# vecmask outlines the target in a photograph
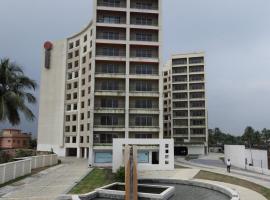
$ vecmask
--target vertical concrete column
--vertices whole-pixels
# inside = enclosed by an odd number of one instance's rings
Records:
[[[82,157],[80,156],[81,150],[81,148],[79,147],[77,147],[77,158],[78,158]]]
[[[85,146],[84,151],[84,158],[87,159],[87,152],[88,150]]]
[[[126,87],[125,104],[125,138],[129,138],[129,88],[130,82],[129,78],[130,66],[130,41],[129,43],[130,39],[130,0],[127,0],[127,5],[126,22],[127,26],[126,31],[126,77],[125,81]]]
[[[2,180],[2,184],[5,183],[5,177],[6,169],[6,165],[4,163],[3,168],[3,176],[1,182]]]

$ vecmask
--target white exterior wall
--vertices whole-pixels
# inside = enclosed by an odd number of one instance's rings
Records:
[[[265,150],[259,150],[251,149],[253,150],[247,149],[245,149],[245,157],[247,160],[247,164],[253,163],[253,167],[264,168],[264,169],[268,169],[268,164],[267,151]]]
[[[50,166],[57,164],[58,160],[57,156],[56,154],[52,154],[50,155],[45,155],[30,157],[22,158],[23,160],[16,161],[3,164],[0,165],[0,184],[2,184],[17,178],[25,175],[30,174],[32,169]]]
[[[245,169],[245,146],[241,145],[225,145],[224,148],[225,160],[226,162],[229,158],[231,161],[232,166],[234,166]]]
[[[139,163],[138,165],[138,169],[139,171],[143,171],[150,170],[148,171],[157,170],[174,170],[174,143],[173,139],[114,139],[113,142],[113,172],[115,172],[122,166],[124,166],[124,156],[123,145],[140,145],[137,149],[142,149],[151,152],[153,146],[158,145],[159,147],[155,149],[154,147],[154,149],[159,151],[159,164],[145,164]],[[149,154],[149,160],[151,160],[151,153]],[[166,143],[168,146],[168,148],[166,148]],[[166,153],[166,150],[168,150],[168,153]],[[167,160],[168,164],[165,164]]]
[[[257,172],[266,174],[270,174],[270,172],[268,169],[268,158],[267,151],[265,150],[246,149],[244,145],[225,145],[224,149],[225,157],[225,162],[227,159],[231,159],[232,166]],[[249,165],[253,163],[253,166],[249,166]]]
[[[44,66],[44,57],[42,63],[42,67],[40,89],[39,121],[38,124],[38,143],[37,150],[42,151],[50,151],[53,149],[54,152],[60,156],[65,156],[65,151],[63,147],[63,134],[64,112],[65,91],[66,59],[66,39],[61,41],[55,42],[53,44],[53,48],[51,51],[51,60],[50,69],[46,69]]]

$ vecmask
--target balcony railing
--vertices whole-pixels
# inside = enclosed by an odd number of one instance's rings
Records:
[[[156,35],[139,35],[139,36],[134,34],[133,35],[132,34],[130,38],[132,42],[133,41],[139,41],[158,42],[158,36]]]
[[[97,19],[97,23],[103,23],[118,24],[126,24],[126,19],[122,17],[98,17]]]
[[[158,20],[156,19],[148,18],[142,19],[138,19],[133,17],[132,19],[131,17],[131,21],[130,23],[134,25],[138,25],[149,26],[158,26]]]
[[[98,6],[111,7],[115,7],[124,8],[126,7],[126,3],[125,1],[113,0],[99,0],[97,3]]]
[[[126,36],[125,33],[121,33],[105,32],[98,32],[97,35],[97,39],[112,40],[126,40]]]
[[[125,57],[126,55],[126,54],[125,50],[115,49],[106,49],[108,50],[97,49],[96,55],[98,56],[102,56],[117,57]]]
[[[131,8],[138,9],[143,9],[154,10],[158,10],[158,4],[149,2],[150,3],[138,2],[131,2]]]

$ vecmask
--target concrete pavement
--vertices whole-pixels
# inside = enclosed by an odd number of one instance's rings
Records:
[[[91,168],[88,168],[87,160],[80,159],[74,158],[62,158],[62,164],[48,169],[41,172],[37,174],[33,175],[13,184],[0,188],[0,199],[3,200],[52,200],[60,195],[65,193],[72,187],[83,177],[90,172]]]

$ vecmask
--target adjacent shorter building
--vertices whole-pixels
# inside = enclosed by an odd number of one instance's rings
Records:
[[[21,130],[13,129],[5,129],[1,131],[0,132],[0,149],[10,149],[25,148],[29,148],[30,141],[31,137],[31,134],[23,133],[22,134]]]
[[[204,53],[192,53],[188,54],[181,54],[173,55],[164,68],[163,72],[164,90],[164,138],[173,138],[174,140],[175,155],[206,154],[208,147],[208,125],[207,108],[205,90],[205,70]]]

